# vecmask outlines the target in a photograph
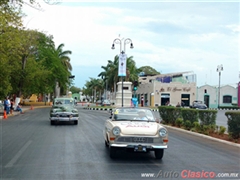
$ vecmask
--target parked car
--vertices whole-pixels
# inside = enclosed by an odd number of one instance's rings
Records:
[[[78,111],[75,107],[75,102],[73,98],[68,98],[64,97],[62,98],[56,98],[54,99],[52,107],[50,111],[50,121],[51,125],[55,124],[59,122],[74,122],[75,125],[79,124],[78,123],[79,116]]]
[[[201,101],[199,101],[195,100],[197,101],[193,101],[193,103],[190,107],[190,108],[199,109],[207,109],[208,108],[206,104],[205,104]]]
[[[107,99],[105,99],[104,101],[103,99],[102,106],[111,106],[111,102]]]
[[[105,126],[103,132],[106,147],[109,147],[110,158],[115,158],[117,154],[117,151],[122,150],[129,151],[146,153],[150,151],[154,151],[156,159],[162,159],[164,153],[164,149],[167,149],[168,145],[168,132],[166,128],[161,124],[157,120],[153,112],[148,108],[121,107],[119,108],[115,108],[111,113],[110,118],[105,121]]]
[[[96,105],[99,106],[103,105],[102,104],[102,102],[103,101],[100,100],[96,101]]]

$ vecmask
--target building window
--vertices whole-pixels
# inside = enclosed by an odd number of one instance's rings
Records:
[[[207,93],[207,89],[206,90],[205,88],[204,93]]]
[[[232,96],[226,95],[224,96],[223,97],[223,103],[232,103]]]

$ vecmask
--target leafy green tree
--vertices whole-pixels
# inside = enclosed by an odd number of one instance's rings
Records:
[[[153,68],[149,66],[143,66],[139,68],[138,71],[139,72],[144,72],[145,75],[157,75],[161,73],[159,72]]]
[[[78,93],[82,90],[80,88],[73,86],[72,87],[71,85],[70,90],[72,93],[72,94],[77,93]]]
[[[4,0],[0,2],[0,55],[0,67],[1,71],[0,76],[1,81],[0,82],[0,98],[2,98],[7,95],[9,95],[9,92],[13,89],[11,83],[10,78],[9,78],[12,73],[11,71],[11,67],[12,57],[17,54],[16,48],[16,44],[18,44],[20,40],[19,31],[22,27],[21,13],[19,9],[16,9],[12,6],[8,4],[8,1]]]

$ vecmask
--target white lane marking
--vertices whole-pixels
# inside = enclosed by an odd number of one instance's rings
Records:
[[[13,166],[14,164],[20,157],[32,142],[30,139],[17,153],[9,162],[5,167],[8,168]]]

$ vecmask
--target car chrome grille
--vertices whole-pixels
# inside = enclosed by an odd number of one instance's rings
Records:
[[[69,117],[71,115],[67,114],[60,114],[59,117]]]
[[[140,143],[153,143],[153,138],[145,137],[119,137],[117,140],[117,142],[125,142]]]

